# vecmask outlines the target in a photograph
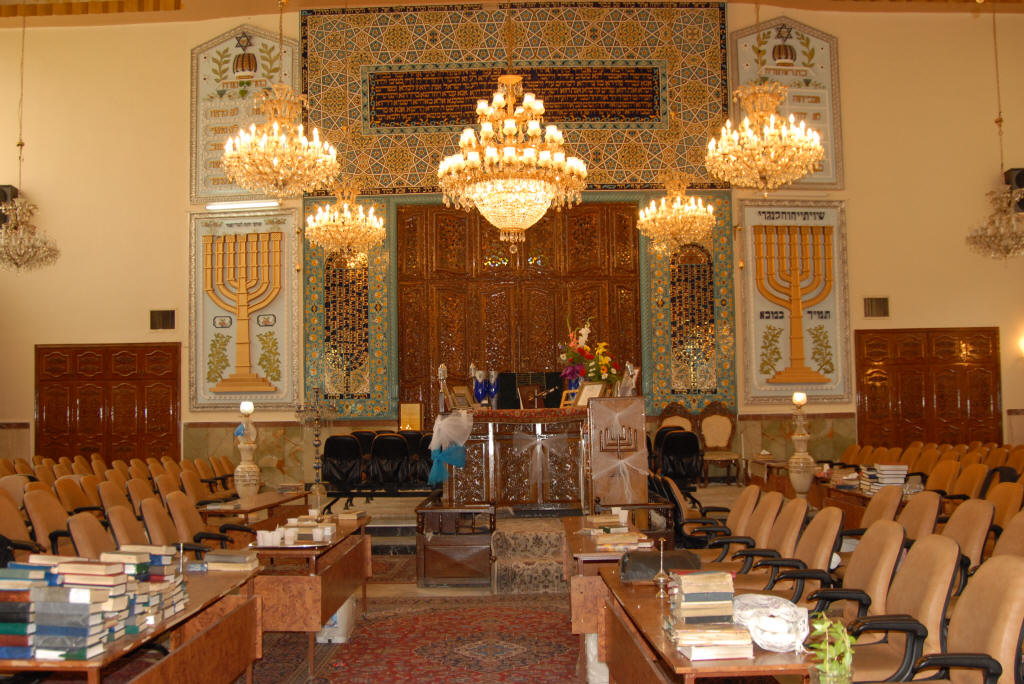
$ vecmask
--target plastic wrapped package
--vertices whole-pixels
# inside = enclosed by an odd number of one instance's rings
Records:
[[[803,652],[803,643],[809,634],[808,611],[788,600],[775,596],[755,594],[742,594],[735,597],[733,603],[733,619],[735,623],[746,626],[754,642],[763,649],[774,652]]]

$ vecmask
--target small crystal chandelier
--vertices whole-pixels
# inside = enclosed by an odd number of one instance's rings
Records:
[[[312,139],[305,137],[300,119],[307,96],[294,93],[288,85],[282,82],[255,94],[255,112],[267,115],[266,124],[252,124],[248,131],[241,128],[236,136],[227,140],[221,163],[228,178],[245,189],[282,198],[292,196],[330,186],[338,175],[340,168],[334,147],[327,142],[320,142],[318,129],[314,128]],[[279,52],[283,60],[283,10],[288,0],[279,0]]]
[[[763,57],[758,56],[758,81],[738,87],[732,97],[747,114],[738,129],[734,129],[730,119],[725,122],[718,140],[711,138],[704,163],[712,175],[735,186],[759,189],[766,197],[768,191],[797,180],[814,171],[824,156],[819,134],[801,121],[797,123],[793,115],[784,120],[778,113],[778,107],[785,101],[788,89],[780,83],[761,77]],[[760,32],[759,3],[755,3],[755,25]]]
[[[555,125],[541,126],[544,103],[529,92],[522,94],[522,77],[508,74],[499,77],[499,85],[490,102],[479,100],[476,108],[480,129],[479,139],[472,128],[464,129],[459,142],[461,152],[442,159],[437,172],[446,207],[453,205],[468,211],[475,207],[493,225],[500,230],[500,240],[516,243],[525,241],[525,231],[539,220],[552,205],[559,210],[579,203],[587,174],[586,165],[577,157],[567,157],[563,148],[563,135]]]
[[[349,268],[367,265],[369,251],[381,246],[385,237],[384,218],[377,214],[376,207],[370,206],[368,210],[354,201],[359,191],[353,182],[336,186],[336,202],[332,205],[318,205],[315,209],[315,214],[307,216],[305,235],[311,244],[319,246],[329,253],[338,253]]]
[[[0,268],[18,272],[36,269],[54,264],[60,256],[60,252],[54,241],[38,229],[31,221],[38,208],[23,198],[18,198],[16,189],[9,201],[0,204]],[[23,155],[25,144],[23,140],[24,59],[25,49],[26,17],[23,15],[20,67],[20,77],[18,115],[18,189],[22,184]]]
[[[648,207],[640,211],[637,223],[637,229],[651,241],[651,246],[655,251],[665,254],[672,254],[685,245],[701,241],[709,235],[715,223],[714,208],[709,204],[705,205],[702,199],[694,196],[687,197],[685,193],[691,179],[689,174],[678,172],[667,172],[663,179],[667,194],[660,202],[652,201]]]
[[[965,241],[970,248],[980,255],[992,258],[1006,259],[1024,254],[1024,214],[1017,210],[1024,197],[1024,189],[1014,188],[1007,176],[1007,185],[1002,189],[989,192],[988,197],[993,210],[983,224],[969,232]],[[999,138],[1000,168],[1005,169],[1002,110],[995,8],[993,3],[992,23],[997,99],[997,116],[995,120]]]
[[[814,171],[824,154],[817,131],[808,129],[803,121],[796,123],[792,114],[786,121],[777,114],[777,109],[786,99],[787,88],[776,81],[768,81],[738,87],[733,96],[747,114],[739,128],[734,129],[729,119],[722,128],[720,138],[709,140],[705,164],[712,175],[735,186],[755,188],[767,195],[768,191],[796,180]]]

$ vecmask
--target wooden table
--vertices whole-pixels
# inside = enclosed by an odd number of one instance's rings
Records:
[[[804,655],[789,653],[771,653],[754,646],[754,657],[750,659],[691,661],[679,652],[663,630],[663,620],[669,609],[669,600],[656,598],[656,588],[650,583],[625,583],[620,580],[617,569],[606,568],[599,571],[608,592],[599,624],[599,658],[607,663],[611,682],[633,683],[682,681],[691,684],[698,679],[710,678],[794,675],[802,677],[805,684],[809,681],[809,662]]]
[[[793,498],[795,494],[788,475],[788,460],[756,457],[749,460],[747,464],[747,476],[746,480],[748,484],[755,484],[765,491],[777,491],[781,493],[787,498]]]
[[[263,529],[273,529],[284,522],[290,512],[294,516],[307,513],[308,509],[302,506],[285,507],[284,505],[301,499],[305,502],[306,492],[279,493],[274,491],[268,491],[221,504],[211,504],[201,507],[199,510],[205,521],[212,517],[230,517],[243,516],[248,520],[251,515],[263,511],[267,511],[267,518],[258,522],[257,526]]]
[[[308,673],[313,676],[315,635],[357,588],[362,587],[362,611],[366,611],[366,579],[372,575],[370,538],[365,529],[371,517],[367,516],[356,520],[344,521],[337,526],[334,536],[327,542],[281,547],[255,547],[262,566],[259,576],[254,577],[254,592],[263,599],[263,631],[308,632]]]
[[[232,682],[244,671],[247,682],[252,683],[252,662],[262,657],[262,636],[259,601],[253,594],[254,571],[247,572],[186,573],[188,600],[183,610],[136,635],[127,635],[110,644],[102,655],[88,660],[73,661],[28,659],[22,660],[0,660],[0,672],[32,671],[85,673],[89,684],[99,684],[103,669],[125,655],[171,631],[172,650],[169,655],[141,674],[135,681],[141,682],[196,681]]]

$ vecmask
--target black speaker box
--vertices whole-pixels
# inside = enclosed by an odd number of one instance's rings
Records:
[[[1013,168],[1005,170],[1004,174],[1004,179],[1005,183],[1013,188],[1018,189],[1024,188],[1024,168]]]
[[[0,185],[0,203],[8,202],[18,197],[18,188],[12,185]],[[0,210],[0,225],[6,224],[7,220],[7,215]]]

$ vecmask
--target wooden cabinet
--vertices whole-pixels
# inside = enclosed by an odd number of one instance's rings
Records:
[[[170,456],[176,459],[180,458],[179,434],[180,414],[180,343],[162,344],[82,345],[38,345],[35,350],[36,400],[36,454],[53,458],[98,452],[108,460]]]
[[[855,332],[858,440],[861,444],[904,446],[915,440],[954,443],[1002,441],[1002,421],[999,340],[999,328],[943,328],[925,329],[864,330]]]
[[[449,384],[468,384],[470,362],[486,370],[533,372],[561,370],[564,364],[558,358],[568,334],[567,320],[577,327],[590,318],[593,341],[607,341],[615,359],[640,361],[639,262],[635,204],[587,204],[561,212],[550,212],[526,233],[526,240],[514,248],[498,239],[498,232],[475,212],[468,213],[437,206],[401,206],[398,216],[398,332],[399,401],[423,403],[429,425],[437,406],[436,368],[443,362],[449,370]]]

